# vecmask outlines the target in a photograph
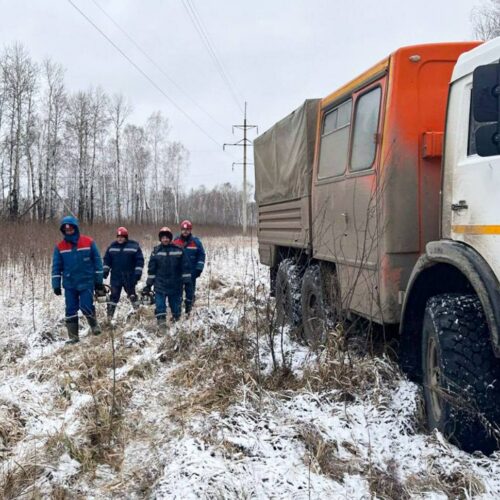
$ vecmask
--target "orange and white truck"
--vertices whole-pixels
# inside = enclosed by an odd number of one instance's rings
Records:
[[[272,290],[275,294],[279,316],[300,329],[306,341],[314,345],[325,343],[329,329],[342,319],[363,318],[385,329],[396,330],[400,338],[400,363],[409,375],[422,383],[429,429],[436,428],[466,450],[491,451],[496,448],[495,427],[500,420],[500,38],[490,42],[444,43],[403,47],[323,99],[311,99],[256,139],[254,147],[260,261],[270,267]]]

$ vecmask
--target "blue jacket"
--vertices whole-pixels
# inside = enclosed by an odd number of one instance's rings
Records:
[[[155,291],[169,295],[181,294],[182,287],[182,283],[189,283],[191,280],[191,272],[189,260],[184,251],[176,245],[170,243],[167,245],[159,245],[154,248],[149,261],[148,268],[147,286],[154,286]]]
[[[115,241],[109,246],[104,256],[104,272],[106,276],[111,271],[110,285],[114,286],[133,286],[141,277],[144,264],[144,259],[142,251],[138,243],[133,240],[126,240],[122,245]]]
[[[61,288],[61,279],[64,288],[80,290],[93,289],[96,284],[102,284],[103,278],[103,271],[102,260],[98,249],[93,239],[84,235],[80,235],[78,223],[77,219],[71,216],[67,216],[62,219],[61,224],[61,231],[65,238],[54,247],[52,267],[52,289]],[[70,236],[64,234],[63,228],[66,223],[75,226],[75,233]]]
[[[205,260],[206,255],[201,240],[191,234],[187,239],[183,239],[182,235],[177,235],[174,240],[173,243],[179,247],[183,248],[188,257],[190,262],[192,275],[195,277],[197,271],[202,272],[204,268]]]

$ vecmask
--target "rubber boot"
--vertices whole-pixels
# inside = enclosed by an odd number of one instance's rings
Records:
[[[189,317],[192,310],[192,303],[185,302],[185,315]]]
[[[90,327],[93,335],[100,335],[102,332],[99,324],[94,316],[87,316],[87,320]]]
[[[107,304],[107,318],[110,323],[112,320],[116,309],[116,305],[112,304]]]
[[[158,330],[161,332],[165,332],[166,330],[166,316],[161,316],[157,317],[157,322]]]
[[[68,339],[65,343],[69,345],[75,344],[79,342],[79,330],[78,317],[74,317],[76,318],[71,318],[66,320],[66,324],[68,335]]]

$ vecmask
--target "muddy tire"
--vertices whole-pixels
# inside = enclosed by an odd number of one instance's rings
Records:
[[[299,267],[293,259],[285,259],[280,264],[276,276],[276,305],[277,309],[276,314],[278,326],[289,325],[296,329],[300,328],[302,320],[302,316],[300,296],[301,286],[301,275]]]
[[[474,295],[445,294],[429,298],[424,315],[422,343],[422,366],[424,395],[427,419],[427,424],[430,430],[437,429],[452,442],[468,452],[479,450],[487,454],[498,448],[497,442],[492,432],[496,423],[500,423],[500,362],[495,357],[491,346],[487,325],[479,299]]]
[[[306,342],[314,348],[322,346],[326,342],[327,322],[327,312],[325,306],[325,302],[324,293],[321,280],[320,265],[312,265],[306,269],[302,282],[302,290],[301,297],[303,320],[303,337]]]

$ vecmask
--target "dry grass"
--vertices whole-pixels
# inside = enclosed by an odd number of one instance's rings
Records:
[[[24,457],[23,461],[10,462],[3,465],[0,471],[0,486],[1,498],[6,500],[22,498],[36,498],[37,490],[35,486],[36,481],[41,477],[45,470],[45,466],[40,463],[41,457],[34,454],[28,457]]]
[[[0,346],[0,366],[9,365],[24,357],[27,351],[27,347],[26,343],[18,340],[10,340],[4,344]]]
[[[306,368],[303,379],[305,384],[314,390],[325,390],[336,389],[348,394],[362,394],[366,392],[381,389],[387,390],[394,387],[403,377],[399,368],[396,363],[385,356],[381,357],[369,355],[365,352],[361,352],[355,347],[351,348],[348,343],[339,339],[341,333],[335,331],[330,333],[330,337],[325,349],[320,354],[316,363]]]
[[[405,487],[397,477],[396,470],[396,464],[392,462],[388,464],[385,471],[366,462],[355,455],[355,451],[351,460],[338,457],[338,447],[336,443],[325,439],[319,431],[312,424],[300,428],[299,435],[306,448],[306,453],[304,460],[314,472],[323,474],[342,484],[346,475],[365,475],[373,498],[392,500],[392,499],[405,500],[411,496],[405,491]]]
[[[49,266],[54,246],[61,238],[61,234],[59,230],[59,221],[44,224],[27,221],[18,222],[0,221],[0,233],[2,237],[2,244],[0,248],[0,264],[19,262],[26,257],[31,260],[36,258],[37,265],[47,267]],[[102,251],[114,240],[116,228],[120,225],[126,225],[132,239],[138,240],[146,249],[157,243],[158,226],[151,224],[136,224],[123,221],[115,224],[95,224],[91,226],[83,224],[81,228],[82,233],[87,234],[95,239],[99,247]],[[235,236],[241,234],[241,228],[233,227],[195,225],[195,233],[201,237]],[[174,224],[170,224],[171,229],[175,232],[178,227]]]
[[[9,451],[12,447],[14,445],[23,438],[24,434],[25,421],[21,414],[19,406],[14,403],[0,400],[0,451],[5,452]]]
[[[184,362],[180,363],[171,374],[169,379],[175,386],[187,389],[187,393],[180,404],[176,405],[172,410],[172,415],[181,414],[206,413],[215,410],[222,412],[232,403],[236,400],[236,390],[243,383],[253,377],[252,356],[252,346],[244,332],[227,330],[223,335],[219,334],[218,341],[199,345],[194,338],[188,345],[194,348]],[[180,353],[187,352],[184,345],[184,351],[179,349]]]
[[[466,500],[482,494],[485,490],[483,483],[470,471],[464,467],[457,471],[451,472],[445,470],[434,461],[428,470],[423,474],[411,476],[406,480],[405,487],[408,495],[412,497],[430,492],[441,491],[449,498]]]

